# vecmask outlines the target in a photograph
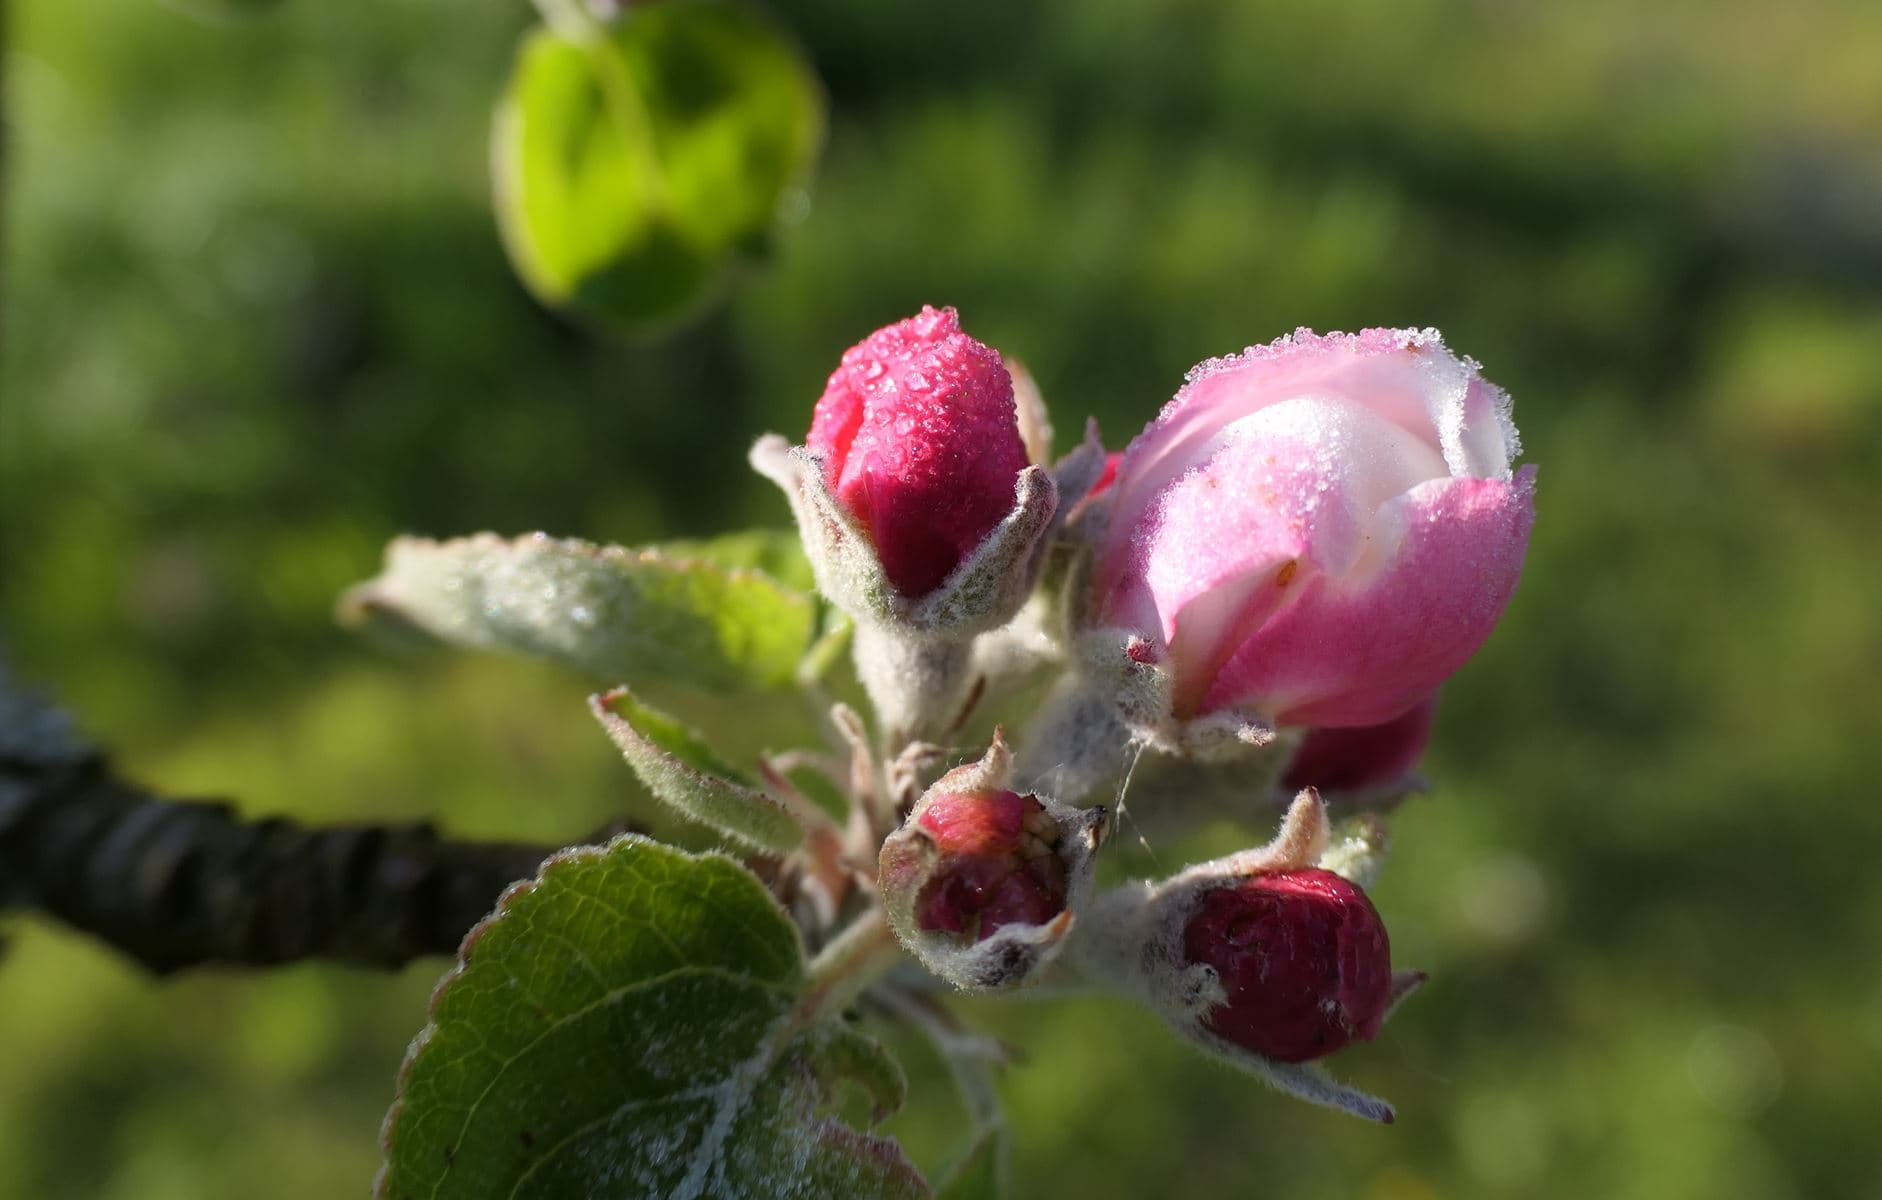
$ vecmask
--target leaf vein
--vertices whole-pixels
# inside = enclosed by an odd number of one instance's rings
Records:
[[[787,999],[795,998],[796,989],[716,966],[688,965],[651,977],[620,986],[546,1024],[503,1061],[489,1081],[467,1108],[452,1145],[459,1144],[484,1103],[501,1084],[506,1073],[534,1047],[551,1034],[606,1005],[616,1003],[630,995],[654,989],[682,978],[702,976],[717,978],[737,985],[752,986]],[[442,1173],[435,1180],[430,1195],[435,1200],[448,1177]]]

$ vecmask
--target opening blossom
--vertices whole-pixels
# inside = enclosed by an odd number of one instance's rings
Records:
[[[816,406],[806,444],[824,459],[826,476],[840,501],[869,533],[890,583],[905,596],[918,597],[935,590],[1015,506],[1015,480],[1030,461],[1019,430],[1012,381],[997,351],[963,333],[955,309],[926,307],[917,315],[878,330],[846,352]]]
[[[1486,638],[1515,589],[1532,521],[1534,467],[1511,471],[1520,446],[1505,393],[1482,378],[1474,361],[1451,354],[1436,331],[1373,329],[1354,335],[1307,332],[1199,365],[1157,419],[1129,446],[1111,490],[1113,507],[1095,562],[1096,623],[1139,636],[1143,655],[1173,674],[1172,714],[1180,720],[1234,708],[1294,726],[1369,726],[1392,721],[1432,693]]]

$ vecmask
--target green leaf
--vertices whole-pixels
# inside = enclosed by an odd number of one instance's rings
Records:
[[[815,591],[815,579],[795,528],[745,530],[707,538],[666,540],[656,547],[662,554],[677,559],[702,559],[722,567],[758,570],[787,585],[805,592]]]
[[[623,331],[646,330],[686,317],[712,298],[739,263],[764,253],[786,196],[805,181],[822,140],[825,103],[816,77],[795,47],[774,27],[743,7],[701,0],[632,5],[612,26],[576,41],[542,28],[526,36],[496,121],[492,150],[496,205],[505,243],[519,275],[544,302],[574,307]]]
[[[937,1200],[998,1200],[1006,1194],[1004,1179],[1009,1137],[1003,1125],[983,1128],[960,1158],[945,1171],[936,1189]]]
[[[855,628],[852,618],[831,606],[827,606],[824,630],[806,653],[799,670],[799,681],[821,681],[844,659],[853,639]]]
[[[513,650],[562,661],[609,682],[666,679],[714,690],[787,686],[816,629],[815,599],[755,571],[722,568],[709,563],[537,534],[511,540],[483,534],[444,542],[402,537],[389,544],[382,574],[349,590],[339,605],[343,622],[417,631],[456,645]]]
[[[787,782],[821,812],[837,823],[845,822],[851,807],[851,798],[843,786],[829,776],[821,766],[804,763],[792,767],[784,772]]]
[[[281,5],[281,0],[166,0],[167,6],[175,11],[207,24],[226,24],[264,19],[271,16]]]
[[[907,1080],[898,1063],[878,1042],[851,1027],[836,1023],[827,1023],[821,1027],[829,1037],[813,1065],[824,1095],[833,1097],[845,1083],[858,1087],[871,1104],[870,1123],[878,1123],[899,1110],[906,1100]]]
[[[883,1051],[854,1030],[803,1012],[804,965],[797,932],[754,876],[722,855],[693,856],[628,834],[607,847],[568,851],[547,863],[537,881],[518,886],[466,940],[463,959],[433,996],[431,1022],[413,1043],[384,1132],[386,1159],[376,1190],[386,1200],[514,1198],[518,1200],[772,1200],[779,1197],[915,1200],[930,1193],[894,1142],[857,1131],[826,1116],[832,1080],[851,1072],[881,1103],[900,1092]]]
[[[741,779],[715,755],[699,735],[667,715],[645,705],[623,688],[590,698],[590,708],[650,792],[685,815],[759,849],[788,850],[801,842],[803,830],[777,799]]]

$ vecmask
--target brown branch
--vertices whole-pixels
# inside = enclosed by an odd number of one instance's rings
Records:
[[[464,933],[491,909],[508,883],[534,875],[540,863],[560,846],[446,840],[430,824],[312,828],[284,818],[244,819],[224,803],[162,799],[114,776],[104,756],[76,739],[62,713],[14,690],[0,663],[0,906],[37,910],[106,943],[157,974],[208,964],[263,966],[313,959],[391,969],[421,956],[453,953]],[[612,827],[587,840],[604,840],[621,829]]]
[[[0,902],[36,909],[107,943],[157,974],[208,964],[264,966],[309,959],[391,968],[422,956],[453,953],[465,932],[491,909],[508,883],[534,875],[541,861],[560,847],[445,840],[431,825],[309,827],[288,819],[244,820],[224,803],[159,799],[115,777],[99,755],[55,765],[0,758]]]

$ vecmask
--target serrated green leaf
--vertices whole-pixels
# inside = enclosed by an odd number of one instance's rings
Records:
[[[823,136],[824,104],[821,88],[801,54],[771,25],[743,7],[708,0],[672,0],[633,6],[601,35],[576,42],[544,28],[526,36],[496,121],[493,148],[496,205],[506,246],[521,277],[547,303],[570,305],[621,330],[646,330],[688,315],[712,297],[735,267],[765,251],[786,193],[806,178]]]
[[[645,705],[623,688],[590,698],[591,710],[649,791],[685,815],[759,849],[788,851],[802,840],[802,830],[777,799],[744,781],[715,755],[699,735],[664,713]]]
[[[481,1200],[492,1196],[518,1200],[778,1200],[919,1200],[929,1191],[894,1143],[847,1127],[818,1111],[830,1101],[825,1081],[881,1055],[860,1033],[801,1011],[804,969],[797,932],[754,876],[723,855],[693,856],[629,834],[607,846],[567,852],[548,862],[536,882],[515,889],[466,942],[463,962],[438,986],[430,1024],[413,1043],[384,1132],[387,1159],[376,1192],[389,1200]],[[882,1088],[880,1063],[864,1071],[865,1086]]]
[[[653,550],[638,551],[537,534],[511,540],[483,534],[444,542],[402,537],[389,544],[382,574],[351,589],[339,605],[342,621],[415,630],[456,645],[519,651],[563,661],[608,682],[666,679],[714,690],[787,686],[816,629],[815,599],[756,571],[725,569],[707,561],[674,559]]]

